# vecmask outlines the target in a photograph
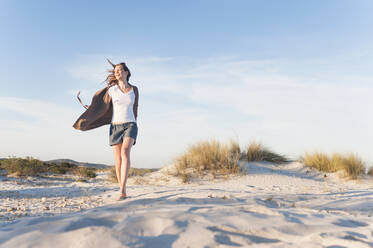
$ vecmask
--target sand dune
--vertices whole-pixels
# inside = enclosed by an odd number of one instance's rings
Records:
[[[357,181],[348,181],[339,178],[337,174],[323,174],[310,170],[297,162],[277,166],[267,163],[243,163],[249,174],[248,175],[210,181],[204,180],[196,180],[189,184],[182,184],[180,180],[169,175],[167,171],[173,168],[170,166],[141,178],[130,178],[128,189],[129,198],[119,202],[115,201],[117,186],[100,181],[72,186],[71,182],[61,186],[57,185],[42,189],[38,186],[25,186],[19,196],[41,192],[48,198],[63,197],[76,200],[86,197],[101,199],[99,204],[83,209],[50,213],[46,217],[46,211],[36,212],[35,216],[18,217],[13,220],[3,221],[0,227],[0,247],[172,247],[362,247],[373,247],[373,182],[368,178]],[[6,191],[2,187],[1,195]]]

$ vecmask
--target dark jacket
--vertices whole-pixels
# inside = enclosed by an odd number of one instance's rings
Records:
[[[77,120],[74,124],[73,127],[78,130],[84,131],[93,129],[111,123],[113,111],[112,100],[108,92],[109,86],[108,86],[96,92],[93,97],[91,105],[87,109]],[[134,114],[136,120],[137,118],[138,101],[139,97],[138,88],[132,85],[135,95],[135,101],[133,107]]]

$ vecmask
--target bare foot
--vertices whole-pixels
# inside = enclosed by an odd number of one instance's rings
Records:
[[[121,193],[118,199],[118,201],[123,200],[127,198],[127,195],[125,193]]]

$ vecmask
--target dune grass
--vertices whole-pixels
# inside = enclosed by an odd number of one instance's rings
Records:
[[[232,141],[228,144],[221,143],[215,140],[199,142],[189,147],[186,152],[175,159],[176,173],[175,175],[181,178],[183,182],[188,182],[193,178],[202,177],[207,174],[211,174],[215,178],[218,176],[227,176],[231,174],[236,174],[240,173],[240,169],[238,162],[241,156],[241,152],[240,147],[237,142]]]
[[[305,165],[323,172],[331,172],[344,171],[349,178],[353,179],[357,179],[362,176],[365,172],[365,164],[357,155],[352,153],[348,154],[333,153],[331,156],[325,153],[317,152],[312,153],[305,153],[302,160]]]
[[[247,149],[246,156],[247,161],[265,161],[275,163],[282,163],[290,161],[284,156],[276,153],[263,146],[261,143],[253,142],[251,142],[248,147]]]

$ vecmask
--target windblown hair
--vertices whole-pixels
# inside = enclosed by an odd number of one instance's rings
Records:
[[[128,82],[131,75],[131,73],[130,71],[124,62],[117,64],[113,64],[108,58],[107,60],[111,65],[114,68],[110,70],[107,71],[110,73],[104,81],[105,83],[106,81],[108,86],[112,86],[116,84],[118,84],[118,80],[116,79],[114,74],[114,70],[116,66],[121,65],[124,70],[128,72],[127,79]]]

